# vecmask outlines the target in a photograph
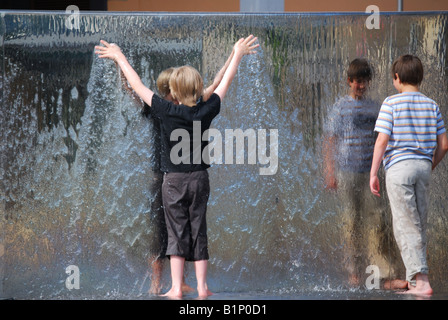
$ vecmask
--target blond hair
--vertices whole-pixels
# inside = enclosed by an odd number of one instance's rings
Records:
[[[177,100],[183,104],[189,106],[193,106],[197,104],[197,102],[203,93],[203,82],[202,78],[199,73],[196,69],[190,66],[181,66],[183,67],[176,68],[171,75],[169,82],[169,85],[173,98]]]
[[[172,74],[175,69],[176,68],[170,68],[166,69],[160,73],[156,81],[157,88],[160,95],[164,98],[168,96],[171,93],[169,85],[169,81]]]

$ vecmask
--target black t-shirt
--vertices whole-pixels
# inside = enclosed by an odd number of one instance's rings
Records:
[[[203,133],[209,128],[212,121],[220,111],[221,99],[215,92],[206,102],[199,101],[197,105],[190,107],[182,104],[178,105],[163,99],[155,94],[153,95],[152,102],[150,109],[151,114],[160,121],[161,149],[161,165],[160,170],[164,172],[184,172],[204,170],[210,166],[203,161],[202,152],[208,144],[208,139],[202,140]],[[170,140],[171,135],[174,130],[174,142]],[[199,145],[201,151],[193,149]],[[189,143],[189,148],[183,148],[186,144]],[[172,156],[171,154],[172,148],[175,148]]]

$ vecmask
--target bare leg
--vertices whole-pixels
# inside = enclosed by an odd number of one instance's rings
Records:
[[[169,298],[178,299],[182,298],[182,285],[183,273],[185,258],[177,256],[170,256],[170,263],[171,271],[172,285],[171,289],[166,293],[162,296],[165,296]]]
[[[157,259],[153,262],[152,267],[151,286],[149,290],[150,295],[151,294],[159,294],[161,289],[161,278],[163,266],[163,261],[159,259]]]
[[[200,261],[195,261],[195,266],[197,282],[198,297],[201,298],[205,298],[213,294],[212,292],[208,290],[207,283],[206,284],[207,270],[207,260],[198,260]]]

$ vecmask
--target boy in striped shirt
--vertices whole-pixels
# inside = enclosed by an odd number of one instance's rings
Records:
[[[444,123],[438,105],[431,99],[419,92],[419,86],[423,78],[423,67],[419,58],[411,55],[403,55],[394,61],[392,68],[393,83],[399,94],[386,98],[381,107],[375,127],[378,135],[375,145],[370,176],[370,189],[374,195],[379,196],[379,182],[377,174],[382,160],[386,175],[386,187],[393,218],[393,230],[406,270],[406,279],[408,283],[408,293],[431,295],[433,291],[428,280],[428,268],[426,260],[426,227],[428,203],[428,194],[431,172],[443,158],[448,150],[448,139],[445,132]]]

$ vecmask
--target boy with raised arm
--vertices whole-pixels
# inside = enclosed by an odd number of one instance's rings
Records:
[[[143,84],[140,78],[130,65],[118,46],[102,41],[103,46],[95,46],[100,58],[108,58],[117,62],[132,88],[150,108],[152,114],[160,120],[162,145],[161,169],[164,173],[164,181],[162,187],[162,193],[168,232],[168,246],[166,254],[170,257],[172,288],[164,295],[171,298],[178,298],[182,297],[181,285],[185,260],[192,260],[195,264],[198,294],[201,299],[212,294],[208,289],[206,281],[208,253],[206,219],[206,209],[210,189],[207,169],[209,165],[202,160],[198,162],[193,159],[193,153],[181,155],[185,161],[178,163],[177,159],[172,159],[171,150],[178,142],[170,140],[172,132],[178,129],[183,129],[188,132],[190,141],[193,141],[193,122],[200,121],[202,133],[210,127],[211,122],[220,111],[221,101],[225,96],[236,73],[240,62],[244,55],[255,53],[254,49],[259,46],[253,44],[258,38],[251,36],[241,39],[234,45],[234,53],[229,65],[220,82],[207,101],[199,100],[203,93],[203,84],[201,76],[194,68],[187,66],[176,68],[170,79],[169,85],[173,99],[179,101],[178,105],[161,98]],[[203,142],[200,149],[203,150],[208,143]]]

